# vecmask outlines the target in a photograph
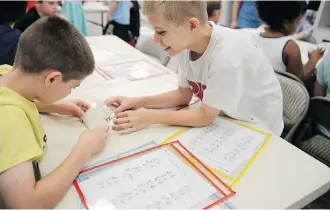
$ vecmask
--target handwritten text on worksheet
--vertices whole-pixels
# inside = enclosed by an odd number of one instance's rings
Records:
[[[189,208],[212,195],[217,191],[202,177],[180,160],[181,159],[164,148],[116,164],[102,171],[97,172],[86,180],[81,182],[80,185],[86,197],[89,206],[100,207],[99,202],[101,199],[104,208],[104,201],[117,208],[137,208],[150,209],[173,208]]]
[[[222,118],[217,118],[211,125],[201,128],[193,128],[182,134],[178,138],[182,143],[195,153],[198,157],[200,159],[211,167],[216,169],[228,175],[232,175],[245,164],[246,164],[266,139],[267,135],[256,131],[252,129],[245,127]]]

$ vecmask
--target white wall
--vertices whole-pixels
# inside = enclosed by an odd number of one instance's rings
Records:
[[[220,19],[219,24],[229,26],[231,21],[232,2],[233,1],[222,1],[221,15]]]
[[[320,5],[316,19],[314,24],[315,28],[313,33],[313,37],[316,39],[317,43],[321,43],[323,40],[327,40],[330,41],[330,2],[328,1],[322,1]]]

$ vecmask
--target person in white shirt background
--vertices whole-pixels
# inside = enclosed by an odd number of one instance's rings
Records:
[[[296,31],[306,6],[306,3],[302,1],[257,1],[256,4],[260,18],[267,24],[265,31],[261,33],[254,34],[253,39],[265,52],[272,65],[273,69],[280,72],[288,72],[307,82],[315,71],[315,67],[318,61],[323,55],[323,50],[317,49],[309,53],[309,60],[305,66],[304,66],[302,62],[300,48],[291,35]]]

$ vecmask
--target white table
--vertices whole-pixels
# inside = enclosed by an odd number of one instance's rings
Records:
[[[301,151],[282,139],[274,136],[269,142],[260,155],[248,170],[242,179],[238,183],[235,188],[237,195],[229,201],[238,208],[300,208],[306,205],[327,191],[330,187],[330,168]],[[43,114],[42,121],[48,136],[48,140],[44,158],[40,165],[41,174],[45,176],[58,166],[68,155],[75,144],[80,134],[85,128],[83,124],[77,119],[70,117],[48,116]],[[108,85],[108,88],[94,94],[103,97],[117,94],[140,95],[151,94],[176,88],[176,75],[169,71],[168,75],[153,78],[145,80],[138,81],[133,84],[123,80],[107,82],[100,76],[96,72],[92,75],[76,90],[69,97],[80,97],[86,100],[94,98],[89,95],[85,91],[93,92],[96,86]],[[160,142],[178,129],[179,127],[159,125],[154,125],[135,133],[121,136],[112,131],[104,151],[92,158],[91,162],[103,159],[147,142],[153,140]],[[119,63],[121,62],[145,59],[159,66],[159,64],[119,39],[111,36],[104,36],[100,37],[87,38],[94,50],[97,47],[104,49],[110,48],[127,55],[120,58],[113,59],[109,59],[109,63]],[[77,208],[77,194],[73,186],[71,188],[56,208]]]

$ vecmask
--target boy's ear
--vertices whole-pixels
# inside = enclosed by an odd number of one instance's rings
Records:
[[[62,73],[56,70],[48,70],[45,75],[45,83],[46,87],[47,87],[52,85],[63,81],[63,77]]]
[[[199,27],[200,25],[200,23],[198,19],[194,17],[193,17],[189,19],[190,30],[192,31],[193,30]]]

